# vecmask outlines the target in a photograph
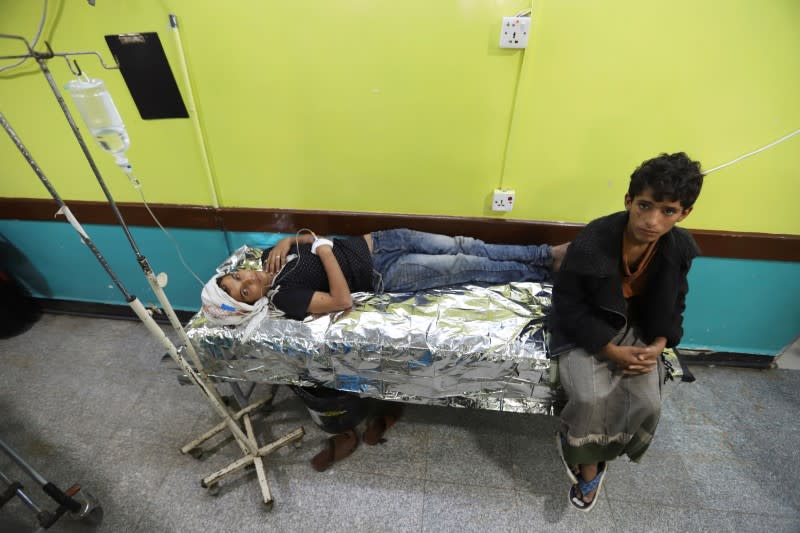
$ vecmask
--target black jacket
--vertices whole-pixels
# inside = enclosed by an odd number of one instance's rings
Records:
[[[585,227],[570,245],[553,286],[553,308],[550,324],[550,353],[554,355],[578,346],[590,353],[596,353],[609,342],[628,322],[627,306],[622,291],[621,265],[623,234],[628,221],[628,213],[624,211],[594,220]],[[687,276],[692,260],[701,252],[689,232],[676,227],[660,238],[657,249],[648,267],[646,289],[631,302],[638,311],[637,325],[647,343],[660,336],[667,338],[667,348],[677,345],[683,334],[682,324],[688,287]]]

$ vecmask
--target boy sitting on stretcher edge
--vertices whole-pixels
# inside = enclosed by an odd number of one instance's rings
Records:
[[[502,283],[546,280],[559,266],[568,246],[487,244],[471,237],[451,237],[404,229],[392,229],[354,237],[329,240],[307,234],[284,238],[262,255],[263,271],[241,270],[212,278],[202,290],[203,311],[210,321],[220,324],[239,324],[266,308],[270,303],[290,318],[302,320],[309,314],[321,314],[345,310],[352,307],[351,292],[364,291],[410,292],[450,285],[472,283]],[[360,441],[353,428],[340,428],[343,432],[330,438],[326,447],[311,460],[312,466],[320,471],[351,454]],[[368,444],[382,443],[382,436],[400,415],[399,405],[381,401],[383,405],[379,415],[368,422],[362,439]],[[295,392],[305,401],[313,389]],[[351,393],[339,392],[341,398],[352,398]]]
[[[659,156],[644,162],[633,172],[624,201],[625,210],[596,220],[588,224],[571,243],[556,278],[553,290],[550,351],[557,358],[559,377],[567,396],[567,403],[561,413],[563,428],[555,441],[572,486],[567,500],[578,510],[588,512],[594,507],[610,461],[624,454],[637,463],[651,444],[660,416],[663,367],[660,356],[665,347],[676,347],[683,334],[682,323],[688,284],[687,277],[693,258],[699,255],[699,249],[688,231],[674,226],[690,215],[704,181],[700,165],[681,152]]]

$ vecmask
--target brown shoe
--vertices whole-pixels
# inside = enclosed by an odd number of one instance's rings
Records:
[[[326,440],[325,448],[312,458],[310,462],[312,467],[317,471],[321,472],[325,470],[335,462],[343,459],[351,455],[358,445],[359,441],[356,431],[352,429],[343,433],[332,436]]]
[[[383,436],[396,422],[400,417],[402,413],[402,407],[398,406],[392,406],[387,408],[385,413],[370,420],[362,436],[364,442],[369,445],[375,445],[387,441]]]

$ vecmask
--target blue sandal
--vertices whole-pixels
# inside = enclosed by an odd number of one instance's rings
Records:
[[[600,491],[604,477],[607,471],[607,465],[604,461],[598,464],[598,474],[589,482],[584,481],[583,477],[579,474],[577,483],[570,488],[569,495],[569,501],[572,506],[583,512],[588,512],[592,510],[599,497]],[[584,495],[594,490],[596,490],[593,499],[588,503],[582,499]]]

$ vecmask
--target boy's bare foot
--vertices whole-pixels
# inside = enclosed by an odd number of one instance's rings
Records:
[[[553,272],[558,272],[560,268],[562,262],[566,254],[567,249],[570,243],[568,242],[562,244],[551,247],[553,260],[552,269]]]

